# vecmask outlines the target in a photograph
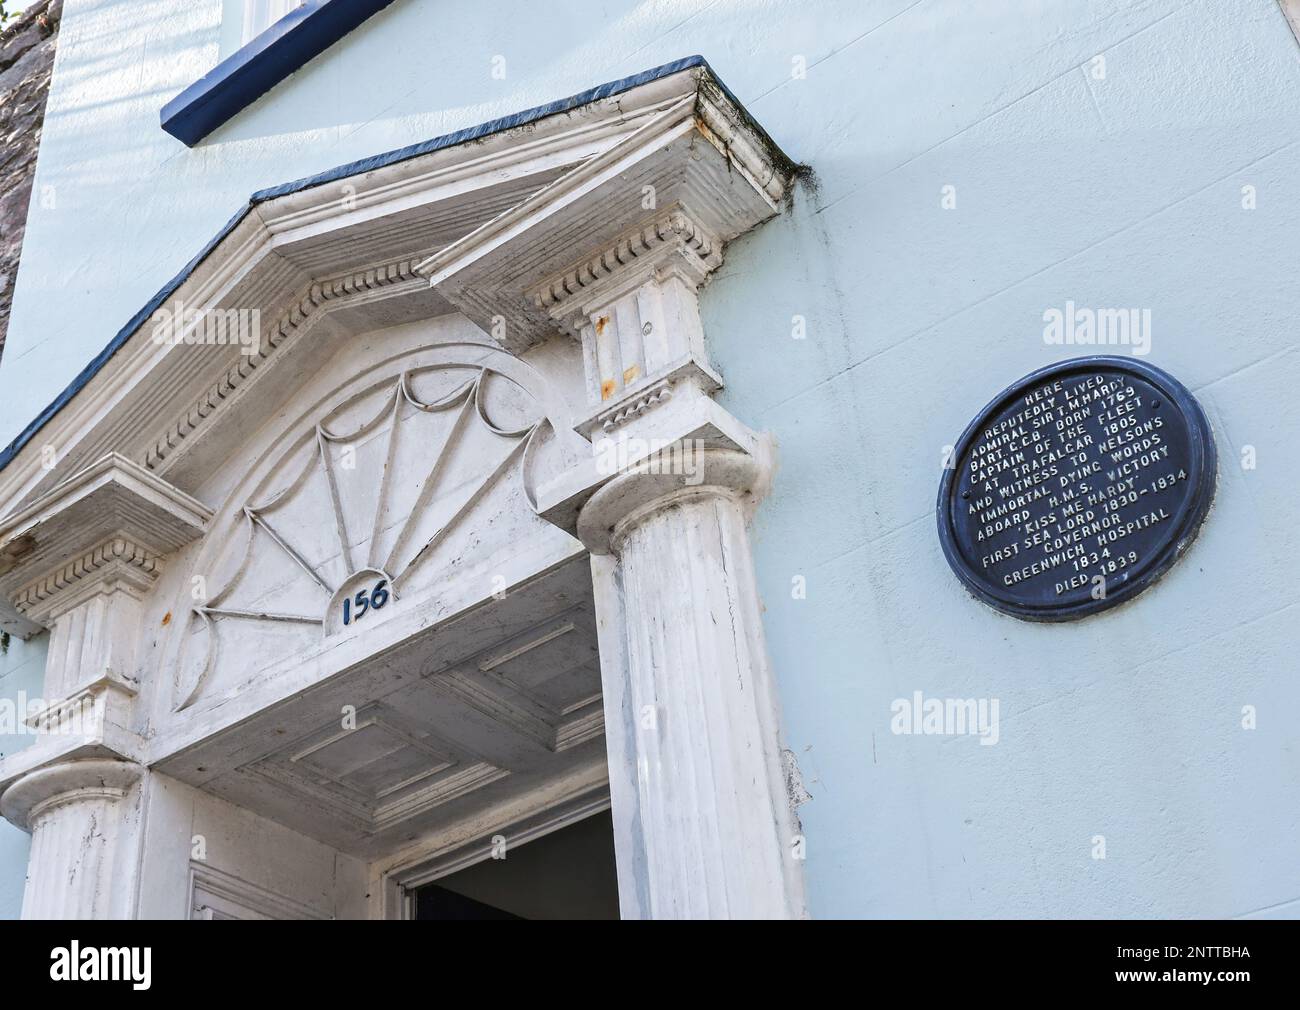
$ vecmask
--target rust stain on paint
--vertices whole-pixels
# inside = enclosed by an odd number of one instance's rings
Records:
[[[604,379],[601,384],[601,401],[607,400],[613,394],[615,386],[613,379]]]
[[[167,611],[163,617],[161,623],[163,626],[167,626],[170,622],[172,618],[172,615],[170,611]]]
[[[629,385],[636,377],[638,373],[638,366],[633,365],[624,370],[623,375],[623,381],[624,385]]]
[[[596,318],[595,323],[595,331],[597,335],[602,335],[609,324],[609,315],[604,315]]]

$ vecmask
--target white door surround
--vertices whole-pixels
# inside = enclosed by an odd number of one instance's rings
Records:
[[[610,800],[607,785],[549,803],[538,812],[516,816],[514,820],[484,830],[471,837],[444,836],[436,841],[379,861],[371,883],[380,894],[376,918],[400,920],[413,918],[411,895],[417,888],[499,855],[508,858],[509,850],[536,840],[609,808]]]
[[[402,889],[501,822],[543,828],[608,797],[614,819],[621,911],[628,917],[797,917],[805,915],[798,841],[746,525],[772,474],[771,444],[720,407],[696,299],[730,241],[783,210],[795,169],[700,61],[687,61],[460,143],[439,145],[264,196],[168,294],[182,339],[161,339],[146,319],[0,472],[0,625],[23,636],[50,629],[46,724],[68,725],[0,762],[0,812],[35,833],[24,915],[131,916],[150,866],[152,790],[197,789],[268,817],[368,865],[369,915],[397,915]],[[113,858],[140,871],[114,875],[89,863],[56,900],[53,881],[78,860],[77,833],[91,816],[113,828]],[[254,344],[196,338],[212,315],[262,321]],[[238,888],[217,870],[196,875],[215,895],[203,908],[221,916]]]

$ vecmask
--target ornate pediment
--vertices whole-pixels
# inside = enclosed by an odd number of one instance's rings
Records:
[[[666,282],[657,306],[628,289],[640,317],[658,327],[644,340],[620,325],[609,332],[636,352],[610,377],[591,340],[588,382],[603,392],[586,434],[636,416],[667,398],[649,386],[660,345],[678,313],[693,311],[694,286],[719,264],[723,244],[779,211],[795,169],[696,56],[541,107],[254,194],[246,207],[115,335],[94,363],[0,455],[0,515],[12,516],[106,454],[114,453],[191,494],[294,394],[317,363],[339,353],[356,333],[460,310],[500,346],[516,354],[557,332],[601,328],[602,297],[654,265],[683,276],[681,286]],[[251,341],[207,340],[198,321],[233,312],[254,321]],[[26,634],[35,628],[8,604],[0,604],[0,621]],[[688,355],[701,384],[717,386],[698,348]],[[161,312],[180,322],[160,341],[156,321]]]
[[[722,380],[707,360],[697,292],[722,262],[726,243],[780,211],[796,169],[697,58],[463,132],[262,192],[112,339],[93,365],[0,458],[0,577],[6,626],[28,634],[56,620],[57,655],[80,656],[62,643],[90,636],[106,658],[88,671],[72,660],[47,670],[47,686],[65,694],[107,678],[114,701],[141,687],[140,704],[118,705],[110,722],[127,734],[163,715],[159,753],[175,752],[304,688],[374,663],[431,628],[484,607],[581,555],[575,532],[594,553],[608,550],[610,530],[578,522],[583,506],[621,471],[650,464],[663,447],[762,455],[760,440],[712,399]],[[599,722],[586,668],[581,691],[541,691],[507,665],[447,673],[436,689],[459,706],[514,726],[518,737],[557,754],[590,738]],[[211,340],[197,320],[241,312],[255,320],[250,341]],[[160,312],[177,321],[160,341],[151,323]],[[503,640],[528,629],[500,628]]]
[[[247,206],[117,332],[89,368],[0,455],[0,514],[10,514],[107,452],[115,451],[191,491],[254,424],[268,420],[302,374],[304,361],[325,357],[345,344],[348,334],[463,309],[494,338],[491,310],[459,267],[433,288],[426,279],[441,253],[474,233],[496,245],[529,233],[541,257],[530,262],[536,283],[590,256],[586,241],[616,237],[629,224],[683,203],[723,242],[773,212],[787,189],[792,167],[719,84],[702,59],[694,56],[560,101],[253,194]],[[253,346],[190,340],[188,327],[173,340],[155,341],[155,315],[183,308],[197,317],[224,312],[259,313],[259,341]],[[516,300],[499,306],[509,320],[521,312],[531,328],[506,326],[501,344],[517,351],[555,324]],[[555,208],[567,202],[585,216],[582,249],[568,249]],[[644,205],[646,184],[656,187],[656,203]]]

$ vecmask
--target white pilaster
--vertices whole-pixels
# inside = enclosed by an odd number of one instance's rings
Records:
[[[561,478],[555,497],[540,496],[543,514],[573,529],[595,556],[610,556],[614,564],[592,563],[596,594],[607,619],[602,623],[601,654],[615,822],[637,827],[617,834],[623,907],[649,918],[789,918],[805,914],[801,867],[794,856],[799,831],[781,758],[778,708],[767,658],[746,519],[768,485],[766,444],[712,400],[722,381],[707,359],[697,289],[721,263],[720,244],[679,207],[533,292],[534,303],[583,342],[590,412],[575,427],[593,443],[594,467],[567,485]]]
[[[0,760],[0,815],[32,834],[23,911],[24,918],[88,919],[129,917],[134,907],[137,833],[131,830],[144,749],[133,708],[140,685],[137,648],[142,601],[159,575],[163,556],[200,535],[211,516],[206,507],[125,458],[111,454],[67,480],[22,511],[0,522],[0,552],[22,561],[0,572],[0,592],[24,624],[50,631],[43,691],[45,705],[26,721],[40,736],[31,744]]]
[[[642,465],[616,477],[593,496],[581,513],[578,531],[591,551],[618,559],[615,569],[594,565],[598,592],[620,618],[602,640],[601,659],[607,681],[620,680],[611,697],[622,699],[619,750],[634,762],[634,782],[623,804],[633,803],[643,851],[630,855],[639,873],[644,915],[654,918],[783,918],[803,915],[802,877],[792,849],[798,832],[783,776],[774,691],[765,649],[746,524],[746,497],[763,476],[758,462],[740,452],[704,451],[690,475],[652,474]],[[606,715],[612,758],[616,720]]]

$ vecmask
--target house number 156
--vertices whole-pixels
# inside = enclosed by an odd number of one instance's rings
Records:
[[[380,579],[368,593],[364,589],[358,591],[352,599],[346,598],[342,601],[343,611],[343,625],[348,625],[354,620],[359,620],[369,610],[379,610],[388,602],[390,594],[386,587],[388,580]]]

